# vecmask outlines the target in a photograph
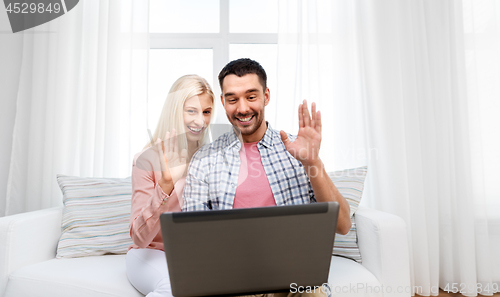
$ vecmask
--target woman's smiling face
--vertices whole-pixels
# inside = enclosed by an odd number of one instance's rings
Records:
[[[184,104],[183,111],[183,116],[185,128],[186,135],[188,142],[198,141],[200,138],[205,128],[209,125],[211,117],[213,103],[212,98],[209,94],[205,93],[200,95],[194,96],[186,100]]]

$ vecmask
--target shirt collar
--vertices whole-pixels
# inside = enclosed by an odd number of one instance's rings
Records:
[[[273,143],[273,139],[275,136],[277,132],[273,129],[272,128],[270,124],[266,120],[267,125],[267,129],[265,134],[263,138],[259,141],[259,144],[267,148],[268,148],[272,147]]]
[[[272,128],[270,124],[266,120],[267,128],[267,129],[262,139],[258,142],[258,147],[263,146],[267,148],[269,148],[273,146],[273,140],[278,132],[273,129]],[[232,147],[235,146],[239,149],[241,148],[241,144],[238,138],[234,129],[233,129],[232,133],[229,133],[228,142],[228,147]]]

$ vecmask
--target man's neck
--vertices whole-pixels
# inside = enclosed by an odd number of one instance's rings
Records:
[[[249,135],[242,135],[242,139],[244,143],[248,143],[257,142],[261,140],[264,136],[267,130],[267,121],[263,120],[259,128],[253,133]]]

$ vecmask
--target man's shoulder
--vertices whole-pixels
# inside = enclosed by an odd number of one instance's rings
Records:
[[[292,134],[287,132],[286,133],[290,141],[293,142],[295,139],[296,141],[297,136],[296,134]],[[279,135],[279,132],[278,133]],[[281,137],[280,138],[281,140]]]
[[[206,158],[223,150],[230,145],[231,134],[235,133],[231,131],[232,132],[227,132],[220,136],[214,141],[210,143],[206,144],[197,151],[193,157],[193,159],[197,159],[197,160],[201,159]]]
[[[272,131],[271,136],[273,140],[274,144],[279,143],[283,144],[280,133],[281,130],[276,130],[272,128],[270,128]],[[297,136],[296,134],[292,134],[285,131],[290,141],[292,142],[296,140]]]

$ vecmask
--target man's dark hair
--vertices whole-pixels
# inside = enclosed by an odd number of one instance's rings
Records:
[[[241,77],[247,74],[256,74],[258,77],[260,82],[263,87],[263,91],[265,92],[267,87],[267,76],[265,71],[261,65],[257,62],[253,60],[246,58],[242,58],[240,59],[234,60],[230,62],[223,68],[219,74],[218,78],[221,90],[222,90],[222,86],[224,78],[228,75],[233,74]]]

